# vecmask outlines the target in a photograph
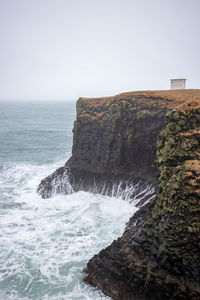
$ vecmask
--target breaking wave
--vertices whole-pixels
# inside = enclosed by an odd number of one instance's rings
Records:
[[[85,192],[79,192],[68,195],[56,194],[56,187],[54,197],[49,199],[42,199],[36,192],[39,181],[65,162],[61,161],[53,165],[13,164],[7,164],[0,170],[0,184],[1,188],[0,211],[0,299],[8,300],[21,299],[78,299],[89,300],[110,299],[99,291],[89,286],[82,281],[83,277],[82,271],[89,259],[103,248],[108,245],[123,232],[126,222],[133,214],[137,210],[136,205],[141,198],[148,195],[152,197],[153,189],[147,186],[146,190],[138,192],[134,199],[128,198],[134,189],[139,191],[139,184],[131,187],[127,183],[127,188],[123,191],[120,185],[113,187],[113,193],[111,197]]]

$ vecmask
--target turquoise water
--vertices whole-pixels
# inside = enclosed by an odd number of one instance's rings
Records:
[[[72,140],[72,132],[73,122],[75,119],[75,102],[41,103],[0,103],[0,167],[6,162],[34,162],[41,163],[54,162],[56,158],[63,158],[66,153],[68,154],[71,152]]]
[[[120,198],[102,196],[84,192],[80,192],[69,195],[57,195],[50,199],[43,199],[35,192],[40,180],[64,164],[71,154],[73,122],[75,118],[75,102],[57,103],[39,102],[41,103],[0,103],[0,296],[0,300],[37,299],[93,300],[110,299],[99,291],[84,283],[82,271],[89,259],[96,253],[109,244],[123,232],[126,222],[136,209],[129,201],[124,201]]]

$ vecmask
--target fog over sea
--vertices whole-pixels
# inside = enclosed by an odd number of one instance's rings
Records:
[[[40,299],[91,300],[110,299],[96,289],[84,283],[82,271],[91,257],[123,233],[126,222],[136,209],[134,205],[128,200],[82,192],[75,193],[70,195],[56,195],[50,199],[42,199],[36,192],[39,181],[64,164],[71,155],[73,122],[76,115],[74,102],[6,103],[0,102],[0,109],[0,300],[29,299],[39,300]]]

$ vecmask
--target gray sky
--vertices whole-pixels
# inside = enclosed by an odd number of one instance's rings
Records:
[[[0,0],[0,100],[20,99],[24,100],[55,99],[76,99],[80,96],[94,97],[110,95],[133,90],[162,89],[170,89],[169,78],[187,78],[187,88],[200,88],[200,0]]]

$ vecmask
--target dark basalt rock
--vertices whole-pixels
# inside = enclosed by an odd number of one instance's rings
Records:
[[[142,180],[139,178],[128,175],[120,175],[100,174],[83,171],[80,171],[75,169],[71,169],[65,166],[58,169],[51,175],[42,180],[38,188],[39,193],[41,194],[43,198],[48,198],[53,195],[61,193],[64,194],[68,194],[82,190],[90,192],[97,193],[104,195],[120,196],[125,199],[126,198],[135,198],[139,193],[142,200],[138,202],[138,205],[142,205],[146,201],[155,194],[155,189],[157,185],[155,180]],[[145,199],[145,191],[143,196],[141,193],[147,189],[148,191],[148,195]]]
[[[155,98],[148,99],[143,96],[134,96],[129,98],[125,97],[115,97],[105,102],[103,99],[80,99],[77,103],[77,119],[74,123],[73,134],[74,132],[72,155],[64,167],[59,169],[42,181],[38,189],[39,194],[44,198],[50,197],[55,193],[67,193],[80,190],[95,192],[102,192],[105,188],[106,183],[106,194],[112,194],[113,183],[117,184],[122,181],[134,184],[140,180],[148,182],[156,185],[157,181],[156,177],[157,171],[153,166],[156,156],[156,145],[158,134],[165,126],[164,118],[166,111],[166,101]]]
[[[135,92],[123,94],[107,98],[92,99],[80,98],[77,104],[77,119],[74,124],[74,136],[72,156],[65,166],[56,171],[41,182],[38,191],[44,198],[50,197],[55,193],[69,193],[82,190],[110,195],[120,183],[121,192],[127,188],[130,192],[129,197],[135,197],[137,193],[150,183],[154,188],[157,184],[159,175],[159,187],[153,200],[142,207],[128,222],[124,234],[110,245],[92,258],[85,269],[86,276],[85,281],[100,288],[104,293],[118,300],[128,300],[191,299],[195,300],[200,299],[200,223],[199,215],[200,209],[200,90],[182,90],[176,91]],[[151,198],[153,193],[153,188],[150,195],[139,204],[142,205]],[[131,190],[131,184],[137,184],[138,189]]]
[[[160,184],[156,198],[132,217],[129,222],[123,236],[90,260],[85,271],[87,274],[85,280],[90,283],[99,287],[114,299],[191,299],[200,299],[200,222],[199,214],[200,210],[200,124],[197,116],[200,112],[199,108],[200,103],[189,103],[190,110],[185,110],[184,105],[179,107],[179,110],[173,110],[167,114],[167,127],[160,135],[158,142],[157,162],[160,173]],[[184,121],[181,130],[175,126],[180,119]],[[106,278],[109,269],[109,274]]]
[[[130,267],[126,260],[126,254],[124,251],[124,245],[132,239],[138,233],[136,229],[142,226],[146,220],[151,216],[152,203],[148,203],[135,213],[134,217],[131,218],[128,223],[125,231],[122,237],[114,241],[111,245],[104,249],[100,251],[100,254],[96,255],[88,262],[87,267],[84,271],[86,274],[85,281],[90,284],[96,286],[102,290],[106,294],[114,299],[144,299],[144,275],[141,273],[137,273],[137,271],[142,265],[142,262],[138,260],[138,265],[135,274],[131,274],[129,269]],[[130,250],[128,247],[129,251],[129,255],[133,256]],[[134,258],[138,258],[138,254],[137,256]],[[151,297],[146,299],[152,299]],[[136,291],[134,294],[134,290]]]

